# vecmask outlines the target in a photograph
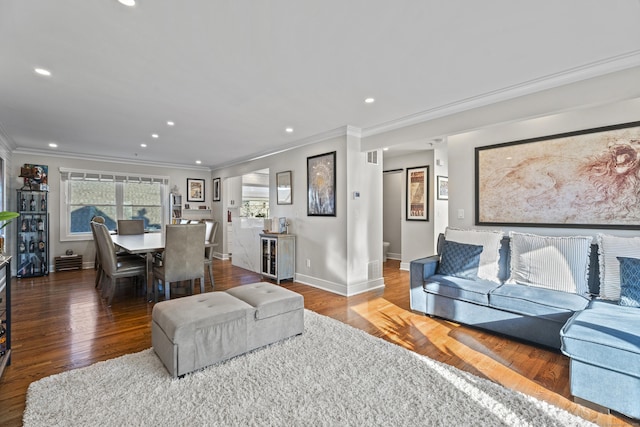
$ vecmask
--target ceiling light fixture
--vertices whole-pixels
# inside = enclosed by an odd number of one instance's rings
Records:
[[[195,162],[196,164],[200,164],[203,162],[200,160],[196,160]]]
[[[42,68],[35,67],[34,70],[37,74],[44,76],[51,76],[51,72],[49,70]]]
[[[375,102],[375,99],[371,97],[369,97],[365,99],[364,102],[368,104],[371,104]]]
[[[388,147],[384,147],[383,150],[383,151],[387,151],[390,149]]]
[[[147,146],[147,144],[146,143],[142,143],[139,145],[143,148],[146,148]]]
[[[155,139],[159,138],[159,135],[154,133],[155,134],[151,134],[152,138],[156,138]]]
[[[136,3],[135,0],[118,0],[119,2],[120,3],[126,6],[133,7],[131,6],[135,6]]]
[[[174,126],[175,124],[175,122],[171,121],[167,121],[167,125],[170,126]]]
[[[49,147],[53,148],[57,148],[58,146],[58,144],[53,142],[52,142],[48,144],[49,146]]]
[[[284,130],[288,133],[293,133],[294,129],[290,127],[288,127]]]

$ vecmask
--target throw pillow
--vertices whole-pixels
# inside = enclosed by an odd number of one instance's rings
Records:
[[[511,275],[507,282],[550,289],[583,295],[588,295],[589,291],[588,285],[589,259],[592,237],[586,236],[552,237],[510,232],[511,266]]]
[[[472,245],[478,245],[484,248],[480,256],[480,262],[478,270],[478,278],[492,281],[496,283],[502,283],[498,277],[499,269],[499,262],[501,241],[503,237],[504,233],[500,231],[477,230],[473,229],[466,230],[447,227],[445,231],[445,240]]]
[[[616,257],[640,258],[640,237],[620,237],[602,234],[597,235],[599,255],[600,281],[600,298],[616,301],[620,299],[620,264]]]
[[[464,244],[445,240],[443,245],[441,257],[436,273],[438,274],[459,277],[473,280],[477,279],[478,268],[480,260],[480,255],[483,250],[483,246]]]
[[[620,265],[621,297],[620,295],[619,305],[623,306],[640,307],[640,259],[621,257],[617,257]]]

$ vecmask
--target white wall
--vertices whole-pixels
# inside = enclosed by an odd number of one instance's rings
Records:
[[[270,172],[270,188],[271,192],[270,213],[271,217],[287,217],[290,222],[289,232],[296,235],[296,281],[344,295],[351,295],[378,287],[383,285],[382,272],[371,271],[371,263],[381,263],[382,251],[382,171],[380,165],[367,165],[365,153],[360,153],[360,139],[352,134],[329,139],[278,154],[213,171],[212,176],[222,178],[223,182],[256,170],[268,168]],[[336,217],[307,217],[307,157],[328,153],[336,150]],[[292,205],[277,205],[275,195],[276,173],[292,170],[293,201]],[[213,203],[215,215],[226,214],[227,206],[222,203]],[[360,198],[353,199],[353,191],[360,191]]]
[[[85,267],[93,267],[95,252],[93,240],[75,241],[61,241],[60,230],[60,167],[103,171],[124,172],[163,176],[169,176],[169,190],[176,184],[183,196],[183,202],[187,204],[186,178],[194,178],[205,179],[205,202],[196,204],[211,205],[212,191],[211,173],[203,168],[182,169],[117,163],[39,155],[12,154],[11,169],[7,172],[11,177],[8,182],[9,186],[8,193],[10,210],[17,210],[16,190],[22,187],[23,179],[18,177],[20,173],[20,166],[26,163],[47,165],[49,176],[48,181],[49,185],[48,206],[50,218],[49,242],[50,246],[50,256],[49,265],[53,266],[54,257],[64,254],[67,249],[71,249],[75,253],[82,254]],[[15,253],[15,238],[12,239],[11,253]],[[11,235],[15,234],[14,228]],[[219,216],[216,220],[220,220]]]
[[[414,154],[384,159],[384,170],[403,169],[402,177],[401,204],[401,209],[402,245],[401,252],[402,256],[400,269],[408,270],[409,264],[412,260],[428,256],[434,254],[434,203],[435,195],[434,190],[435,186],[434,163],[434,154],[433,150],[425,150]],[[429,165],[429,198],[428,202],[429,212],[429,221],[406,221],[406,168],[424,166]]]
[[[466,228],[474,227],[475,213],[475,180],[474,149],[476,147],[586,129],[635,121],[640,117],[640,97],[636,99],[595,107],[576,110],[512,123],[493,126],[480,130],[448,137],[448,152],[450,193],[449,200],[449,222],[451,226]],[[600,232],[617,235],[637,235],[638,231],[558,228],[516,227],[477,227],[481,228],[499,228],[507,231],[512,229],[536,234],[555,235],[594,235]],[[464,219],[457,219],[457,212],[462,209],[465,213]]]

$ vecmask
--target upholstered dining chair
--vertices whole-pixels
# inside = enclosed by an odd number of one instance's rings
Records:
[[[146,263],[144,259],[137,257],[124,260],[118,260],[116,254],[116,250],[106,225],[94,222],[92,222],[98,244],[100,264],[103,272],[104,278],[108,279],[102,287],[102,296],[108,298],[108,305],[111,305],[117,285],[117,280],[123,278],[142,277],[146,284]]]
[[[190,290],[193,294],[195,279],[200,279],[200,292],[204,293],[204,276],[202,260],[205,244],[205,224],[178,224],[166,225],[165,234],[165,247],[162,253],[162,261],[153,267],[154,296],[156,300],[159,290],[159,283],[162,282],[166,300],[170,300],[171,284],[184,281],[190,281]]]
[[[204,265],[207,270],[210,281],[212,288],[214,287],[214,278],[212,270],[214,248],[219,244],[215,243],[215,239],[219,224],[217,221],[211,221],[205,220],[205,252]]]
[[[117,220],[117,228],[118,234],[123,235],[127,235],[144,234],[144,220],[140,219],[136,219],[134,220]]]

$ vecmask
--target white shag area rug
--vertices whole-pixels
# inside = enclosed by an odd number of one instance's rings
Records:
[[[592,424],[554,406],[409,351],[335,320],[306,310],[305,315],[305,330],[303,334],[173,380],[151,349],[44,378],[30,385],[23,419],[25,427],[44,426],[303,426],[406,426],[410,425],[449,426],[580,426]]]

